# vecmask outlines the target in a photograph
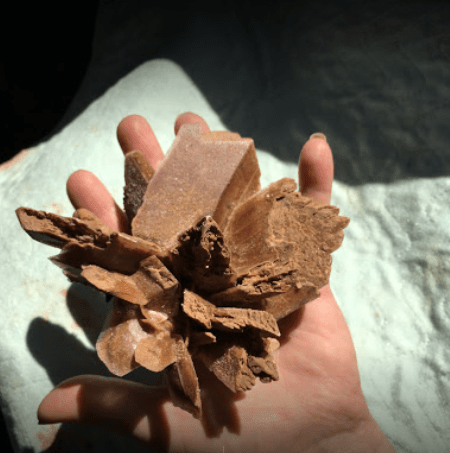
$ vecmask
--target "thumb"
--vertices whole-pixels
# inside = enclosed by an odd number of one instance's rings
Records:
[[[75,377],[61,383],[44,398],[39,407],[37,416],[40,424],[46,424],[63,422],[102,426],[128,434],[144,442],[153,451],[167,451],[170,444],[169,425],[164,405],[169,399],[167,390],[163,388],[154,388],[122,379],[85,375]]]

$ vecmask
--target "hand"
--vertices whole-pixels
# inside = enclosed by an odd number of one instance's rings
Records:
[[[62,383],[46,396],[39,407],[38,416],[41,423],[67,422],[100,425],[123,431],[143,441],[151,449],[192,452],[326,452],[348,452],[395,451],[370,414],[361,387],[355,351],[347,324],[328,286],[321,289],[321,296],[284,319],[280,322],[281,346],[274,354],[281,380],[265,384],[258,382],[248,393],[235,395],[216,379],[210,379],[202,394],[205,416],[202,422],[171,404],[165,388],[152,388],[122,379],[96,376],[78,376]],[[299,166],[299,186],[302,194],[325,204],[330,202],[333,173],[333,162],[331,150],[326,140],[311,137],[301,150]],[[115,230],[127,231],[128,227],[125,216],[101,182],[91,173],[81,170],[71,175],[67,184],[68,194],[75,208],[86,207]],[[138,148],[144,154],[155,169],[163,158],[163,153],[149,124],[141,116],[133,115],[123,119],[117,129],[118,140],[124,153]],[[175,135],[184,123],[199,122],[205,132],[210,130],[204,120],[193,113],[185,113],[175,120]]]

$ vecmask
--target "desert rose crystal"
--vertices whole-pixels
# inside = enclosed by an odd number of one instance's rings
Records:
[[[341,245],[349,219],[339,215],[339,208],[318,203],[297,193],[295,180],[284,178],[260,190],[260,173],[253,140],[228,132],[201,133],[200,124],[183,125],[156,173],[139,151],[127,153],[125,160],[124,208],[131,226],[131,234],[113,231],[86,209],[80,209],[70,218],[22,207],[16,211],[22,227],[33,239],[62,249],[59,254],[51,258],[70,280],[94,287],[114,297],[111,309],[96,345],[99,357],[113,374],[122,376],[140,366],[165,375],[173,403],[199,419],[202,415],[202,404],[195,364],[201,361],[220,381],[234,392],[250,390],[258,379],[266,383],[280,378],[272,354],[279,346],[278,321],[319,295],[319,289],[328,283],[331,269],[331,253]]]

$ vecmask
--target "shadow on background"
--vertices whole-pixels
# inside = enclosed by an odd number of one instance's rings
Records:
[[[60,326],[56,325],[41,318],[35,318],[30,324],[27,336],[27,345],[34,358],[46,371],[54,387],[70,377],[86,374],[114,377],[100,360],[94,348],[98,336],[101,330],[109,308],[104,296],[98,292],[79,284],[72,284],[69,288],[66,298],[68,307],[74,319],[74,325],[82,329],[93,348],[88,348],[75,336]],[[50,445],[43,451],[52,452],[92,451],[92,434],[97,440],[102,428],[63,424],[55,436],[51,432],[48,439],[43,438],[41,443]],[[161,384],[161,375],[153,373],[141,367],[124,376],[124,379],[152,386]],[[114,447],[114,439],[122,439],[122,442],[129,442],[130,448],[141,443],[117,433],[113,433],[109,430],[102,430],[108,433],[111,444],[111,452],[117,451]]]
[[[75,335],[70,333],[64,328],[41,318],[35,318],[30,324],[27,336],[27,345],[34,358],[44,367],[51,381],[55,386],[68,378],[79,375],[86,374],[114,377],[98,357],[95,348],[96,341],[100,333],[109,308],[104,296],[93,289],[75,283],[70,286],[66,297],[67,305],[74,319],[74,328],[81,328],[91,344],[92,349],[85,346]],[[162,376],[139,367],[124,377],[124,379],[148,385],[160,385]]]
[[[375,182],[388,183],[407,178],[442,176],[450,174],[449,146],[450,140],[450,92],[446,76],[450,69],[450,36],[448,32],[450,17],[450,4],[439,2],[340,1],[335,3],[319,0],[305,4],[289,2],[255,8],[251,1],[244,2],[243,6],[218,16],[210,12],[203,12],[193,17],[185,47],[167,55],[179,63],[190,76],[229,129],[254,138],[257,147],[272,153],[283,160],[297,163],[300,149],[311,133],[320,131],[326,134],[334,152],[336,177],[339,181],[353,185]]]
[[[450,95],[446,77],[450,68],[450,38],[448,32],[450,5],[444,2],[409,1],[389,2],[385,0],[362,2],[351,0],[335,2],[317,1],[305,5],[282,2],[266,7],[249,0],[243,2],[225,1],[212,5],[205,1],[195,1],[173,11],[134,0],[127,2],[98,2],[99,7],[82,8],[85,20],[74,40],[79,44],[76,52],[69,52],[68,61],[73,62],[78,54],[76,83],[61,82],[61,86],[73,93],[75,84],[80,88],[59,122],[51,122],[52,131],[45,139],[60,130],[120,79],[141,64],[154,58],[167,58],[176,62],[186,71],[228,128],[255,139],[256,146],[286,161],[297,162],[299,150],[312,132],[320,131],[326,134],[335,154],[337,179],[348,184],[375,182],[389,183],[401,179],[449,175],[450,167],[447,145],[450,141]],[[25,121],[14,124],[14,137],[21,137],[39,113],[26,108],[17,114]],[[65,55],[60,47],[44,46],[38,57],[56,63],[56,55]],[[14,152],[43,140],[35,137],[29,144],[14,145]],[[48,96],[49,90],[46,85],[36,96]],[[90,65],[85,80],[81,79],[88,61]],[[57,44],[64,48],[66,41],[59,39]],[[28,80],[37,77],[34,70]]]
[[[67,305],[74,319],[73,329],[80,327],[93,347],[88,349],[76,336],[62,327],[40,318],[35,318],[30,324],[27,337],[27,345],[34,358],[46,371],[54,387],[70,377],[87,374],[110,377],[115,377],[100,360],[94,348],[110,306],[102,294],[93,289],[75,283],[70,286],[66,297]],[[196,362],[196,367],[203,391],[204,411],[206,415],[203,425],[206,437],[218,437],[225,429],[236,434],[240,433],[240,423],[235,403],[246,396],[242,394],[235,394],[218,381],[207,368]],[[42,440],[52,445],[46,451],[67,451],[57,449],[72,443],[74,432],[78,437],[78,451],[86,451],[80,448],[89,448],[82,442],[89,442],[89,431],[97,428],[85,427],[75,428],[63,425],[54,438],[50,432],[47,439]],[[147,407],[141,408],[137,407],[134,416],[138,421],[142,417],[152,417],[150,426],[157,430],[153,437],[163,446],[169,442],[162,433],[168,431],[164,408],[156,406],[156,401],[149,413]],[[162,384],[162,374],[153,373],[141,367],[123,377],[123,379],[147,385],[154,386]],[[84,395],[81,391],[79,402],[80,412],[88,400],[91,404],[96,397],[101,402],[102,398],[110,398],[110,393],[106,388],[104,393]],[[126,396],[115,395],[118,405],[127,403],[120,403]],[[124,405],[124,410],[131,410]],[[167,426],[164,430],[161,425]]]
[[[3,18],[14,24],[20,23],[20,40],[14,40],[0,63],[1,98],[7,120],[2,123],[2,162],[21,150],[50,139],[121,78],[145,61],[155,58],[168,58],[178,63],[189,75],[228,128],[254,138],[257,146],[287,161],[296,162],[301,145],[313,131],[326,133],[335,153],[337,179],[347,184],[384,183],[408,178],[446,176],[450,173],[449,147],[450,139],[450,89],[446,78],[450,68],[450,7],[446,2],[421,1],[397,2],[315,1],[303,6],[281,1],[267,9],[250,1],[239,2],[223,1],[212,6],[205,1],[194,1],[175,11],[154,7],[145,2],[131,0],[127,2],[80,2],[71,12],[48,10],[41,4],[23,14],[21,3],[14,6]],[[95,353],[67,331],[38,317],[30,326],[27,341],[34,356],[46,369],[54,385],[69,377],[85,373],[111,376]],[[72,285],[67,302],[77,322],[93,345],[102,323],[88,324],[86,314],[91,310],[103,321],[105,312],[87,302],[82,288]],[[127,377],[149,383],[149,371],[137,370]],[[11,36],[5,36],[4,42],[11,42]]]

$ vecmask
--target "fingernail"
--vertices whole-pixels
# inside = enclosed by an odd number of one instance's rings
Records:
[[[312,139],[317,138],[322,139],[326,141],[327,141],[326,137],[323,133],[319,132],[316,132],[311,135],[309,139]]]

